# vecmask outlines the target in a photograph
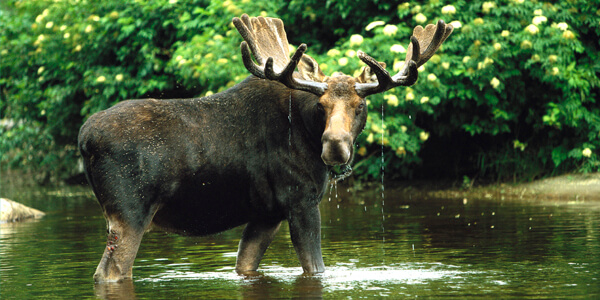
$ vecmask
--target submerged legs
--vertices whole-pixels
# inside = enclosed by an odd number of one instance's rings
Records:
[[[236,264],[236,270],[238,274],[248,274],[256,271],[261,260],[268,246],[269,246],[280,227],[281,221],[277,222],[269,223],[251,222],[247,224],[240,241],[239,246]]]
[[[305,274],[323,273],[325,268],[321,251],[320,214],[318,206],[314,206],[295,211],[291,213],[288,219],[290,229],[291,239]]]
[[[108,219],[108,231],[107,244],[100,262],[94,275],[94,281],[98,283],[107,282],[119,282],[132,277],[132,266],[144,233],[145,228],[136,228],[125,223],[114,219]]]

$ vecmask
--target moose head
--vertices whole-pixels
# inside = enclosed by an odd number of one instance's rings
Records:
[[[245,14],[240,18],[234,18],[233,23],[245,41],[241,42],[241,48],[244,65],[250,73],[260,78],[278,81],[291,89],[305,91],[316,95],[318,99],[316,106],[319,113],[323,114],[325,121],[325,128],[321,138],[322,148],[321,157],[324,163],[330,166],[348,164],[353,156],[353,145],[357,136],[363,129],[366,123],[367,111],[365,98],[370,95],[384,92],[398,86],[409,86],[414,84],[418,77],[418,68],[430,59],[441,45],[453,31],[453,27],[440,20],[436,25],[430,24],[425,27],[419,26],[415,27],[408,47],[404,67],[393,77],[385,68],[386,64],[378,61],[360,50],[357,55],[366,65],[359,76],[355,78],[338,72],[330,77],[324,75],[315,59],[304,53],[307,48],[306,44],[301,44],[290,58],[289,53],[289,46],[283,23],[280,19],[260,17],[252,18]],[[251,58],[253,53],[256,63]]]

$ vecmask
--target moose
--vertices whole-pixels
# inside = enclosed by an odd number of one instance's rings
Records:
[[[404,67],[392,77],[385,66],[360,50],[357,55],[366,65],[357,78],[341,74],[325,76],[315,59],[304,53],[308,46],[301,44],[291,57],[283,22],[279,19],[263,17],[251,18],[245,14],[232,20],[243,39],[241,50],[244,66],[252,75],[230,89],[203,98],[162,100],[148,99],[123,101],[108,109],[95,113],[82,125],[78,138],[78,146],[84,162],[85,173],[107,221],[107,242],[103,255],[94,275],[95,282],[119,282],[132,277],[132,267],[144,233],[152,227],[188,235],[210,235],[246,224],[239,244],[235,269],[240,274],[253,274],[283,221],[288,221],[292,243],[305,274],[323,273],[325,268],[321,251],[319,202],[324,194],[334,166],[350,165],[353,159],[354,142],[365,126],[367,117],[366,97],[399,86],[410,86],[418,80],[418,67],[429,60],[454,29],[440,20],[437,25],[417,26],[409,43]]]

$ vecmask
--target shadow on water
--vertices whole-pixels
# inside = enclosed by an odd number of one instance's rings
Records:
[[[326,272],[319,276],[303,276],[289,236],[289,229],[284,224],[263,259],[259,276],[243,277],[234,273],[235,253],[242,228],[207,237],[186,237],[155,231],[146,234],[135,262],[133,280],[118,284],[93,284],[92,276],[104,248],[106,224],[90,190],[79,187],[65,187],[50,189],[29,187],[25,190],[3,190],[4,196],[47,212],[42,220],[0,225],[0,299],[60,298],[144,299],[149,298],[247,299],[294,298],[450,297],[473,298],[489,297],[512,298],[600,298],[600,201],[506,201],[499,199],[427,199],[414,195],[397,193],[392,189],[385,189],[385,208],[382,213],[381,190],[374,190],[352,194],[338,186],[331,196],[327,195],[321,204],[323,247]]]

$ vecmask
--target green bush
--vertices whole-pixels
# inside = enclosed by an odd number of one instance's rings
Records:
[[[75,167],[78,156],[76,141],[79,128],[86,117],[126,99],[150,97],[166,98],[199,96],[209,90],[222,89],[235,78],[248,76],[241,62],[226,65],[221,62],[229,57],[235,61],[241,41],[230,24],[233,17],[245,12],[255,15],[274,11],[275,1],[254,2],[245,0],[237,5],[229,1],[192,0],[86,1],[44,1],[24,0],[3,2],[0,8],[0,91],[0,115],[4,125],[0,125],[0,161],[6,166],[15,166],[37,171],[40,182],[63,177],[79,172]],[[219,32],[227,35],[219,39]]]
[[[491,1],[457,1],[452,4],[432,0],[423,6],[414,1],[397,6],[398,25],[384,22],[371,23],[358,35],[348,38],[335,49],[316,57],[329,69],[342,70],[350,74],[360,67],[354,51],[360,49],[385,62],[396,72],[403,63],[405,50],[413,27],[443,19],[455,26],[455,31],[442,48],[419,72],[420,80],[412,88],[397,88],[382,95],[371,96],[368,125],[359,142],[359,154],[363,155],[357,173],[370,178],[379,177],[382,143],[386,168],[392,175],[410,176],[417,170],[421,176],[434,177],[442,174],[456,178],[466,175],[505,179],[514,177],[530,178],[556,171],[597,171],[599,167],[597,151],[600,147],[599,70],[600,10],[593,5],[579,1],[568,1],[555,4],[516,0],[497,4]]]
[[[231,24],[231,18],[242,14],[275,16],[284,19],[291,43],[307,42],[308,53],[318,60],[327,75],[339,70],[352,75],[364,66],[354,54],[360,49],[388,64],[388,70],[395,73],[402,64],[412,28],[442,19],[455,25],[455,31],[442,48],[422,69],[417,84],[409,88],[398,88],[369,98],[369,123],[359,139],[355,172],[359,178],[374,179],[380,177],[382,152],[387,178],[418,176],[478,176],[494,178],[526,178],[564,171],[596,171],[600,168],[597,152],[600,146],[599,78],[600,10],[592,4],[581,1],[566,1],[554,4],[533,1],[513,0],[499,3],[480,1],[429,1],[425,4],[413,1],[398,5],[391,1],[324,1],[306,0],[284,1],[133,0],[129,1],[58,1],[11,0],[0,3],[0,151],[2,164],[30,168],[37,171],[40,181],[76,173],[76,139],[79,127],[87,116],[125,99],[150,97],[165,98],[199,96],[224,90],[249,75],[242,65],[239,49],[241,39]]]

